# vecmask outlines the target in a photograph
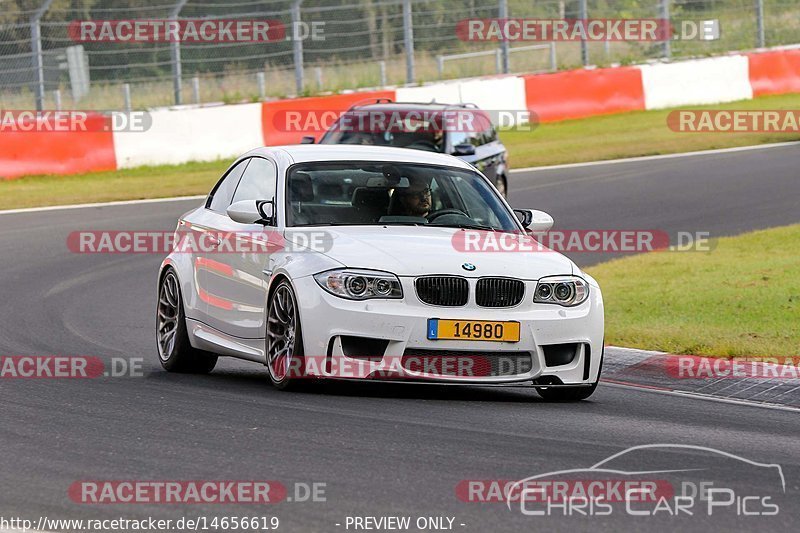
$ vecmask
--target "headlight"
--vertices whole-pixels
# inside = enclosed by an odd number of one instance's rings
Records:
[[[399,299],[403,297],[402,288],[399,280],[395,275],[387,272],[345,269],[347,270],[333,270],[320,273],[314,276],[317,283],[328,292],[339,297],[356,300],[361,300],[378,298],[391,299]]]
[[[587,299],[589,291],[588,283],[584,279],[574,276],[554,276],[540,279],[535,290],[534,303],[550,303],[565,306],[575,306],[580,304]]]

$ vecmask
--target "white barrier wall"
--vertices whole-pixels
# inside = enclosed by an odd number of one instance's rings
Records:
[[[741,100],[752,99],[753,92],[749,77],[749,64],[747,56],[735,55],[680,62],[637,66],[642,73],[646,109],[658,109],[690,105],[713,104]]]
[[[523,112],[527,111],[525,85],[524,79],[516,76],[487,78],[431,84],[419,87],[401,88],[396,89],[396,102],[434,102],[446,104],[473,103],[483,110],[490,111],[498,111]],[[527,122],[527,116],[515,113],[503,114],[502,118],[495,114],[489,113],[496,122],[501,121],[503,126],[511,126],[518,122]]]
[[[431,102],[451,104],[456,103],[461,103],[460,82],[456,81],[452,82],[430,84],[417,87],[401,87],[396,90],[396,102],[412,102],[427,103]]]
[[[400,88],[396,90],[397,102],[430,102],[434,100],[438,103],[450,104],[467,103],[475,103],[480,109],[491,110],[526,110],[525,85],[523,78],[513,76],[487,78],[431,84],[418,87]]]
[[[264,144],[261,114],[262,104],[229,105],[194,109],[151,111],[152,125],[146,132],[114,132],[115,154],[118,168],[129,168],[146,165],[177,164],[195,161],[211,161],[223,158],[231,158]]]

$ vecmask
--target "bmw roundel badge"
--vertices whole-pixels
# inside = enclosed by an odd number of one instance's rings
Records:
[[[462,268],[467,271],[475,271],[477,267],[474,264],[470,263],[464,263],[463,265],[462,263]]]

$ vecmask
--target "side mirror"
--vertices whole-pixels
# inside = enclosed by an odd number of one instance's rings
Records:
[[[314,144],[316,141],[315,136],[303,136],[301,140],[301,144]]]
[[[458,144],[454,146],[453,151],[453,155],[462,156],[467,156],[475,154],[475,148],[472,144],[466,143],[461,143],[463,144]]]
[[[229,206],[226,211],[229,217],[234,221],[243,224],[259,224],[257,223],[267,224],[271,223],[274,217],[274,206],[273,201],[244,200],[236,202]]]
[[[523,226],[525,228],[535,233],[541,232],[545,232],[551,229],[554,224],[554,220],[551,215],[543,211],[527,209],[515,209],[514,213]]]

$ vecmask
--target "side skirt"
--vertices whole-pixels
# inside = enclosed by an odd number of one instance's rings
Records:
[[[214,353],[223,356],[230,356],[266,365],[265,339],[243,339],[225,334],[201,322],[191,319],[187,319],[187,328],[192,346],[196,348]]]

